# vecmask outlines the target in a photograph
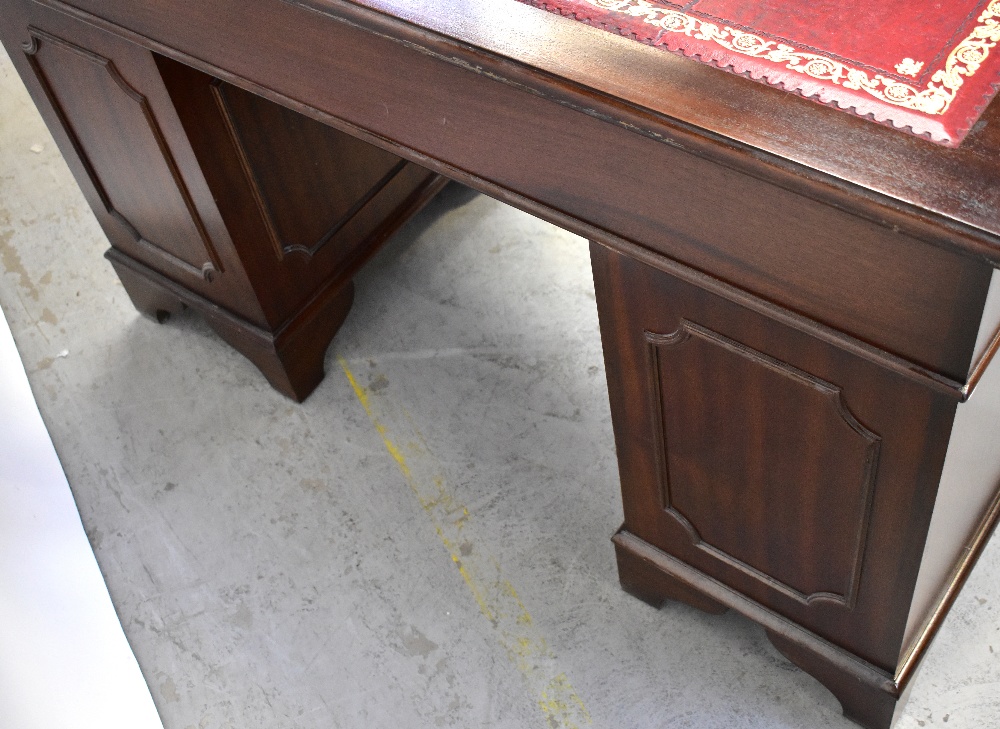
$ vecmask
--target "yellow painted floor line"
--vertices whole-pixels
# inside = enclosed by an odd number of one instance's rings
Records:
[[[555,656],[536,626],[513,585],[504,575],[497,560],[485,552],[476,537],[469,510],[455,499],[448,487],[440,465],[431,453],[408,413],[396,406],[384,395],[361,386],[342,357],[339,362],[358,399],[404,478],[432,523],[442,543],[447,550],[483,614],[490,622],[498,640],[524,678],[550,729],[578,729],[591,725],[591,716],[565,673],[559,670]],[[385,383],[383,374],[378,379]]]

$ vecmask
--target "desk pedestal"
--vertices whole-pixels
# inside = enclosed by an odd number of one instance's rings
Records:
[[[223,338],[253,362],[277,390],[296,400],[302,400],[322,381],[325,349],[351,308],[353,275],[390,235],[446,183],[444,178],[380,149],[63,14],[27,2],[10,8],[21,48],[11,44],[11,54],[112,245],[108,255],[138,310],[160,321],[182,305],[197,309]]]
[[[995,468],[981,482],[938,490],[947,457],[950,471],[975,482],[975,470],[947,448],[964,435],[952,435],[957,403],[951,396],[802,330],[793,317],[781,320],[747,308],[658,268],[592,243],[592,257],[624,501],[625,523],[614,540],[623,588],[656,607],[671,598],[715,614],[733,608],[763,625],[776,648],[828,687],[840,701],[847,716],[872,729],[888,727],[931,636],[997,520]],[[967,498],[972,520],[950,523],[938,519],[928,542],[929,523],[955,500]],[[960,407],[1000,412],[992,377],[978,399]],[[995,453],[975,456],[996,463]]]

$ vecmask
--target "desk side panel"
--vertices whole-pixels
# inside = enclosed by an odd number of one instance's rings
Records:
[[[277,330],[319,294],[343,286],[394,231],[441,187],[439,176],[396,155],[184,65],[158,55],[157,64],[222,217],[238,244],[242,262],[270,325]]]
[[[969,400],[958,407],[940,485],[907,624],[904,642],[904,653],[914,645],[965,559],[970,543],[1000,490],[1000,366],[995,361],[987,370]]]

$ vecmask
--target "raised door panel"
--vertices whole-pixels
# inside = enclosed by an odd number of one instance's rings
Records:
[[[659,477],[664,510],[684,527],[693,546],[802,603],[822,599],[854,606],[868,528],[881,439],[854,418],[839,387],[686,319],[676,331],[666,335],[647,332],[658,440],[654,451],[661,456]],[[754,531],[747,526],[766,523],[775,528]]]
[[[31,42],[26,49],[31,66],[70,139],[106,211],[105,226],[114,244],[168,272],[172,269],[209,279],[223,268],[146,96],[126,79],[113,60],[97,52],[34,27],[30,31]]]

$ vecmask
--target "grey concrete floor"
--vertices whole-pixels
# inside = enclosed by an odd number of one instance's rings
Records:
[[[592,283],[585,241],[458,186],[451,186],[388,245],[359,278],[356,306],[327,355],[327,379],[303,406],[273,393],[256,370],[190,315],[159,325],[139,317],[101,255],[107,244],[5,55],[0,58],[0,297],[119,614],[167,728],[506,727],[851,728],[830,693],[775,652],[760,629],[735,614],[715,618],[673,603],[657,612],[618,589],[610,537],[622,518]],[[899,727],[1000,727],[1000,543],[993,541],[924,663]]]

